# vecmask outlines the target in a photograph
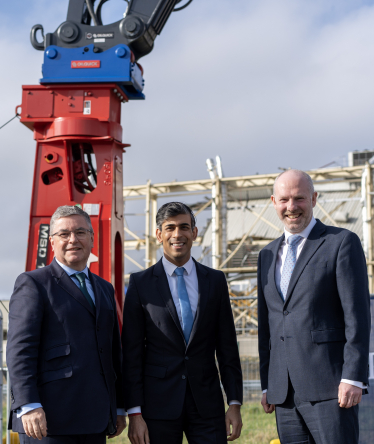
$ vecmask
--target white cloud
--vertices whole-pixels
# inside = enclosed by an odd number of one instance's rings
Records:
[[[351,0],[318,0],[311,2],[300,0],[258,0],[249,2],[245,0],[194,1],[189,8],[172,16],[156,42],[154,51],[141,61],[145,69],[147,98],[145,102],[130,102],[123,106],[124,141],[132,144],[124,158],[124,179],[126,184],[144,183],[147,178],[157,181],[182,180],[207,177],[205,159],[220,153],[226,175],[239,175],[277,171],[277,166],[307,168],[318,167],[354,149],[372,148],[374,101],[373,79],[374,75],[374,7]],[[25,253],[35,145],[31,132],[15,121],[0,132],[1,187],[6,216],[2,218],[2,230],[7,232],[0,258],[0,268],[8,271],[0,287],[0,292],[10,293],[16,275],[23,270]],[[12,37],[0,39],[1,56],[7,67],[1,74],[3,86],[0,113],[0,124],[10,118],[21,98],[21,84],[38,83],[43,54],[34,50],[29,43],[29,29],[34,23],[43,22],[46,32],[53,32],[65,18],[67,2],[60,3],[37,0],[24,12],[0,19],[1,29],[13,30]]]

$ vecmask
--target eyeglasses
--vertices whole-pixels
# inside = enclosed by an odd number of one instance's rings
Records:
[[[74,233],[75,238],[79,240],[83,240],[87,238],[89,235],[93,233],[91,230],[90,230],[82,228],[72,231],[64,231],[57,233],[52,234],[51,237],[55,236],[59,236],[61,240],[67,241],[71,238],[71,234]]]

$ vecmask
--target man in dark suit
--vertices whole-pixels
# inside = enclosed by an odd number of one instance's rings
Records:
[[[285,233],[262,250],[258,262],[258,309],[260,370],[262,387],[264,392],[262,402],[265,412],[272,413],[275,407],[279,437],[282,444],[310,443],[323,444],[358,444],[358,407],[362,394],[368,383],[368,365],[370,322],[370,302],[366,262],[359,238],[348,230],[324,225],[312,216],[317,197],[310,176],[299,170],[288,170],[276,178],[272,200],[276,211],[285,228]]]
[[[141,272],[132,274],[125,300],[122,339],[124,358],[124,383],[125,403],[129,416],[129,437],[132,444],[181,444],[184,431],[190,444],[222,444],[239,438],[242,425],[240,411],[242,400],[242,377],[235,330],[225,277],[223,273],[201,265],[191,258],[191,246],[197,235],[194,216],[189,207],[181,203],[172,202],[162,206],[157,213],[157,239],[163,246],[164,256],[157,264]],[[224,405],[218,372],[215,361],[215,354],[218,361],[221,380],[230,405],[225,417]]]
[[[17,279],[10,303],[7,361],[12,389],[10,427],[20,434],[21,444],[29,444],[38,439],[47,444],[102,444],[106,442],[106,435],[118,436],[126,426],[122,387],[120,338],[112,285],[89,271],[87,261],[93,246],[93,231],[89,215],[77,207],[62,206],[57,209],[50,221],[50,239],[55,257],[51,264],[43,268],[21,274]]]

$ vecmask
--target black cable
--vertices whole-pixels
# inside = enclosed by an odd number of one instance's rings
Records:
[[[86,0],[86,3],[88,11],[92,19],[95,26],[98,26],[98,23],[97,18],[95,14],[91,0]]]
[[[16,115],[7,122],[0,127],[1,130],[3,127],[4,127],[13,120],[17,117],[19,117],[19,115],[17,112]]]
[[[189,0],[186,4],[178,8],[174,8],[173,11],[174,12],[176,12],[180,11],[184,9],[191,4],[193,0]]]

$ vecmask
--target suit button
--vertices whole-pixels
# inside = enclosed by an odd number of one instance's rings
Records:
[[[103,349],[101,347],[99,351],[101,352],[99,353],[103,353]]]
[[[187,378],[186,377],[185,375],[182,375],[182,378],[183,380]]]
[[[187,356],[185,356],[185,360],[188,361],[189,359],[189,357]]]
[[[100,375],[104,375],[103,371],[100,371]]]
[[[290,313],[287,311],[288,310],[284,311],[284,315],[286,315],[286,316]]]
[[[96,328],[98,332],[100,329],[100,327],[98,326]]]
[[[284,341],[284,337],[282,336],[280,337],[281,341]]]

